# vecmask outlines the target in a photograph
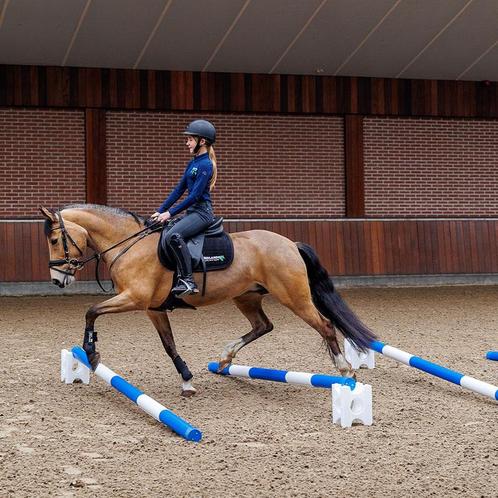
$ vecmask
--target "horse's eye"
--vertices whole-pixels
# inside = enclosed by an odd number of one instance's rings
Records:
[[[58,241],[58,239],[51,239],[50,242],[52,245],[56,245]]]

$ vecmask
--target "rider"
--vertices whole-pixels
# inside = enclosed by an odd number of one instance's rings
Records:
[[[174,189],[151,218],[164,223],[177,214],[186,210],[186,214],[169,229],[163,229],[161,236],[161,246],[165,252],[169,246],[172,250],[178,266],[179,277],[176,286],[172,288],[172,293],[178,296],[182,296],[199,292],[192,276],[192,266],[191,257],[186,245],[186,240],[204,231],[214,220],[210,192],[215,185],[217,174],[216,158],[213,146],[216,138],[216,132],[213,124],[205,120],[193,120],[183,132],[186,136],[186,144],[190,152],[194,157],[188,164],[180,181]],[[172,207],[180,198],[187,189],[189,194],[177,206]]]

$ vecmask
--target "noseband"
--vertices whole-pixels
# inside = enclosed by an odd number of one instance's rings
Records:
[[[134,239],[131,243],[124,248],[114,257],[109,266],[109,271],[118,258],[127,252],[132,246],[143,238],[158,230],[162,229],[162,224],[158,222],[147,224],[146,228],[115,244],[101,252],[96,252],[91,256],[84,259],[71,258],[69,254],[69,246],[68,241],[76,248],[82,257],[83,252],[66,229],[64,223],[62,216],[59,211],[55,213],[60,226],[49,231],[61,230],[61,235],[64,252],[64,259],[49,260],[49,268],[66,275],[74,276],[76,271],[84,268],[85,264],[94,259],[96,260],[96,280],[100,288],[105,292],[109,292],[114,288],[114,284],[111,279],[112,284],[111,288],[106,290],[102,285],[99,276],[99,265],[103,254],[128,241]],[[64,265],[68,265],[67,269],[57,268]]]

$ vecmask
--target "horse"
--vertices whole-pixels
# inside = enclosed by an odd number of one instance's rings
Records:
[[[265,295],[271,295],[319,333],[323,340],[334,364],[342,376],[355,377],[355,372],[343,356],[337,339],[336,328],[360,351],[365,351],[376,336],[354,313],[337,292],[326,270],[321,264],[313,248],[267,230],[251,230],[229,234],[234,250],[233,262],[228,268],[210,273],[207,292],[182,297],[185,303],[194,307],[211,305],[231,299],[251,324],[251,331],[226,344],[220,356],[219,366],[221,370],[231,363],[239,351],[253,341],[272,331],[274,326],[263,310],[262,301]],[[102,260],[108,268],[116,293],[113,297],[90,307],[85,314],[86,322],[83,345],[93,369],[99,364],[100,355],[96,349],[97,334],[94,325],[97,317],[105,314],[141,310],[145,311],[156,329],[166,352],[173,362],[182,380],[182,396],[191,396],[197,391],[192,384],[193,375],[177,351],[167,312],[156,310],[169,294],[172,286],[174,273],[160,264],[157,253],[159,232],[150,233],[144,219],[131,212],[119,208],[90,204],[67,205],[58,211],[40,207],[41,212],[45,218],[45,231],[49,248],[51,282],[63,288],[75,281],[75,273],[91,259]],[[96,252],[91,258],[80,259],[87,247]],[[194,278],[200,286],[198,273]]]

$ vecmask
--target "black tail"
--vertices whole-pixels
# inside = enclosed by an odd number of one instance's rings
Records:
[[[298,242],[297,247],[306,265],[313,303],[323,316],[330,320],[353,345],[359,350],[364,352],[376,338],[375,334],[366,326],[365,326],[348,306],[336,291],[332,282],[326,270],[321,264],[313,248],[306,244]]]

